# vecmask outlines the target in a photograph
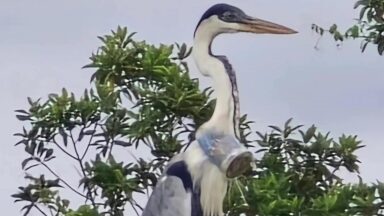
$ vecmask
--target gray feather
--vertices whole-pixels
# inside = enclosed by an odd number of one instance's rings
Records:
[[[180,178],[173,176],[167,176],[165,180],[158,182],[152,194],[142,215],[143,216],[191,216],[191,193],[186,191]]]

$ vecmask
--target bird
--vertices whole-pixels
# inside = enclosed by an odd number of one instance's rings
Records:
[[[239,96],[235,72],[226,57],[213,54],[211,48],[213,40],[220,34],[227,33],[247,32],[258,34],[293,34],[298,32],[285,26],[249,16],[239,8],[228,4],[214,4],[203,14],[194,31],[193,48],[192,54],[198,69],[202,75],[213,79],[213,88],[216,94],[216,104],[211,118],[197,129],[194,141],[186,150],[173,157],[167,165],[152,193],[143,212],[142,216],[223,216],[223,202],[227,191],[228,181],[241,175],[247,170],[254,159],[252,154],[240,141],[239,123],[240,119]]]

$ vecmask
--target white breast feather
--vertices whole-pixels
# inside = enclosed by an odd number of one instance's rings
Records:
[[[193,143],[184,154],[185,161],[187,162],[189,170],[191,174],[193,179],[194,185],[200,185],[201,194],[200,199],[201,205],[205,216],[222,216],[223,203],[226,193],[227,189],[228,181],[225,175],[221,172],[217,166],[210,162],[198,145],[198,143]]]

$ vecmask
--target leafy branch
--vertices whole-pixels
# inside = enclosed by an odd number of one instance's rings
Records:
[[[134,33],[128,33],[127,29],[118,27],[116,31],[99,38],[102,44],[90,58],[90,63],[84,67],[95,71],[91,77],[92,87],[78,97],[64,89],[60,93],[48,95],[47,99],[32,100],[28,98],[29,106],[27,110],[16,110],[16,116],[24,125],[20,133],[14,134],[21,139],[15,145],[23,147],[27,157],[22,162],[22,169],[39,174],[38,178],[27,175],[26,178],[30,183],[13,196],[16,202],[27,203],[21,208],[27,216],[33,208],[43,215],[74,216],[126,215],[126,208],[131,208],[139,215],[142,207],[135,197],[140,194],[148,194],[156,184],[168,161],[194,141],[196,131],[211,115],[215,106],[215,100],[210,98],[212,91],[211,87],[200,91],[198,80],[190,77],[186,59],[192,51],[184,44],[154,46],[143,41],[133,40]],[[358,159],[356,153],[363,146],[356,136],[343,135],[336,139],[327,134],[320,133],[314,125],[306,129],[301,125],[293,125],[291,119],[281,126],[270,126],[268,133],[252,131],[252,122],[244,114],[240,120],[240,139],[243,144],[260,156],[255,169],[248,172],[231,185],[225,204],[225,215],[359,215],[383,215],[384,187],[382,183],[367,185],[362,181],[358,184],[345,184],[340,176],[340,171],[345,170],[359,176]],[[50,162],[59,156],[58,152],[62,152],[67,162],[75,162],[76,166],[82,172],[77,188],[64,181],[66,173],[60,175],[54,171]],[[84,198],[84,204],[79,206],[61,198],[57,189],[62,187],[59,183],[63,184],[63,189],[71,190]],[[117,161],[114,156],[116,151],[127,150],[133,154],[135,161]],[[40,165],[44,167],[57,179],[46,180],[44,174],[34,168]],[[314,31],[337,34],[337,25],[326,31],[314,25]],[[354,28],[348,33],[348,37],[361,37],[360,32],[357,36],[355,31],[361,31]],[[150,157],[139,158],[143,149],[150,153]],[[336,38],[342,41],[345,36],[340,33]]]
[[[367,45],[372,44],[377,46],[377,50],[380,55],[382,55],[384,51],[384,0],[359,0],[354,4],[354,9],[360,8],[359,16],[356,20],[356,24],[349,28],[343,33],[339,30],[336,24],[334,24],[329,28],[324,28],[319,26],[315,24],[312,24],[312,29],[321,36],[325,33],[332,35],[335,41],[339,44],[348,39],[361,39],[361,51],[364,52],[367,47]],[[317,48],[319,40],[314,47]]]

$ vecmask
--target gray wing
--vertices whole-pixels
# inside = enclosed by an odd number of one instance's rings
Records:
[[[191,193],[186,191],[184,187],[181,179],[175,176],[166,176],[162,181],[158,182],[143,212],[142,216],[191,216]]]

